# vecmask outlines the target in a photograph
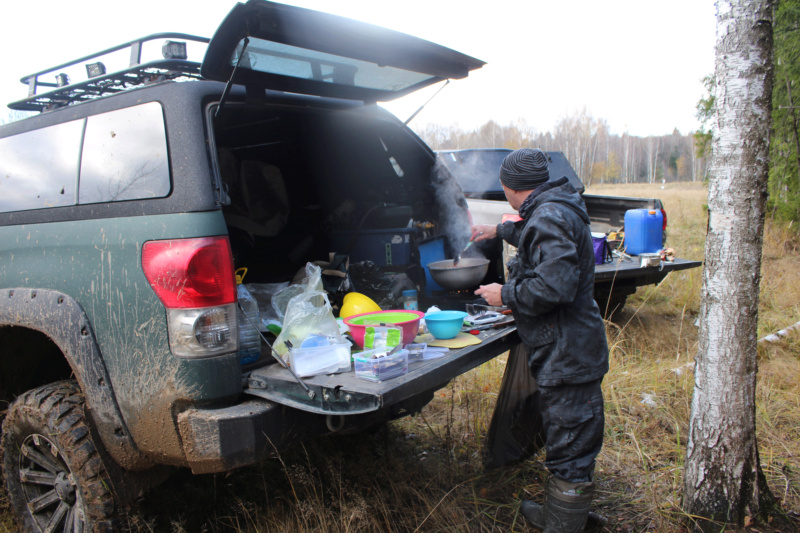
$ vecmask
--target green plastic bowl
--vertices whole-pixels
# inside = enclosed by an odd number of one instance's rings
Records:
[[[382,325],[391,326],[396,326],[402,328],[402,340],[403,344],[413,343],[418,333],[420,319],[425,315],[422,312],[410,310],[386,310],[359,314],[344,319],[344,323],[348,326],[352,337],[355,343],[362,349],[364,345],[364,338],[367,326],[378,326]]]

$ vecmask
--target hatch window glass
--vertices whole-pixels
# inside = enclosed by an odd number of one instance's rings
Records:
[[[373,63],[273,42],[251,37],[240,68],[248,68],[255,71],[301,79],[355,87],[393,91],[401,91],[433,77],[431,75],[388,66],[380,66]],[[231,65],[235,67],[241,54],[243,42],[239,42],[231,60]]]
[[[163,197],[170,193],[170,179],[165,129],[161,104],[154,102],[146,104],[89,117],[86,128],[80,178],[79,199],[80,204]]]
[[[18,211],[71,205],[75,204],[81,133],[84,120],[77,120],[23,133],[0,139],[0,212]]]

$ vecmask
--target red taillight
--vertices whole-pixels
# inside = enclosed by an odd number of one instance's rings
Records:
[[[231,250],[228,237],[214,237],[152,241],[144,243],[142,254],[142,264],[145,276],[165,307],[169,309],[196,308],[225,305],[234,302],[236,298],[236,291]]]
[[[662,231],[665,231],[667,227],[667,215],[665,209],[662,208],[661,210],[663,222],[662,223]]]

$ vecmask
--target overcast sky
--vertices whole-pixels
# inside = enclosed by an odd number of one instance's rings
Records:
[[[585,108],[596,118],[606,118],[613,133],[639,135],[670,134],[676,127],[682,134],[698,128],[694,107],[703,94],[702,77],[714,71],[715,13],[714,0],[498,0],[487,2],[440,0],[410,0],[387,2],[380,0],[290,0],[283,2],[355,18],[421,37],[486,61],[487,65],[467,78],[450,84],[414,120],[414,126],[430,123],[473,129],[492,119],[504,125],[521,118],[540,132],[551,130],[560,117]],[[72,3],[61,0],[0,1],[0,55],[0,101],[3,105],[26,96],[26,88],[18,80],[26,75],[154,32],[175,31],[211,37],[218,24],[236,2],[228,0],[138,0],[124,3],[105,0],[85,0]],[[387,107],[404,120],[439,87],[435,86]]]

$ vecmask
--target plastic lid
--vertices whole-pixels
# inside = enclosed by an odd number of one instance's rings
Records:
[[[417,290],[405,290],[401,292],[403,296],[416,296],[417,294]]]

